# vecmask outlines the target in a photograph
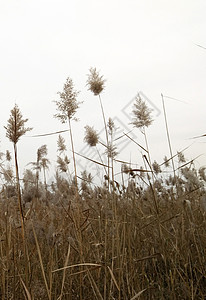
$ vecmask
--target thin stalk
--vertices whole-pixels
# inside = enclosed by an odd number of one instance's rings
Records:
[[[107,128],[106,120],[103,107],[102,102],[100,95],[99,93],[99,99],[102,113],[104,124],[106,137],[107,145],[107,149],[109,145],[108,131]],[[109,156],[107,157],[108,159],[108,190],[109,188],[110,177],[109,162]]]
[[[148,140],[146,134],[145,127],[143,127],[143,133],[145,140],[146,148],[148,155],[150,166],[151,167],[152,166],[150,152],[149,151],[149,147]],[[153,175],[153,172],[152,173]]]
[[[163,94],[161,94],[163,107],[164,118],[165,122],[166,130],[168,142],[170,154],[172,162],[172,165],[174,176],[175,181],[176,185],[176,189],[177,187],[177,183],[175,169],[173,156],[171,142],[169,132],[167,119],[165,106]]]
[[[22,204],[21,194],[20,187],[19,173],[17,157],[17,148],[15,142],[14,144],[14,148],[15,160],[15,164],[16,176],[17,184],[16,184],[17,186],[18,200],[20,215],[22,231],[22,236],[24,241],[24,218]]]
[[[75,225],[78,238],[77,239],[79,243],[80,257],[80,261],[82,264],[83,260],[82,242],[81,221],[80,220],[81,213],[80,208],[80,207],[78,204],[78,217],[75,221],[74,223]],[[79,201],[78,185],[77,180],[77,175],[76,164],[74,147],[73,138],[71,127],[71,122],[70,118],[68,118],[69,122],[69,127],[71,142],[73,158],[74,165],[75,179],[76,193],[76,197]],[[80,296],[80,300],[82,300],[83,295],[82,294],[83,288],[82,283],[83,281],[82,274],[80,274],[80,285],[79,290]]]
[[[68,118],[69,128],[71,143],[72,150],[73,160],[74,166],[75,178],[76,194],[78,197],[78,190],[77,177],[76,162],[75,158],[74,149],[73,137],[71,127],[71,122],[70,118]]]
[[[96,146],[96,150],[98,154],[100,160],[104,168],[105,172],[106,176],[107,175],[107,171],[102,159],[102,158],[98,149],[96,145],[95,148]]]
[[[47,187],[46,174],[46,170],[44,166],[43,167],[43,173],[44,179],[44,183],[46,194],[47,196]]]
[[[39,162],[37,162],[36,177],[36,198],[39,199]]]
[[[107,264],[107,228],[108,224],[107,223],[107,215],[105,215],[105,238],[104,242],[105,242],[104,248],[104,252],[105,268],[104,286],[104,300],[108,299],[107,298]],[[104,111],[100,95],[99,94],[99,99],[102,112],[103,119],[105,128],[106,139],[107,143],[107,149],[109,145],[109,143],[108,134],[106,122]],[[108,158],[108,191],[109,189],[110,176],[109,167],[110,169],[109,160],[109,155]],[[107,213],[107,199],[106,202],[106,210],[105,210]]]
[[[28,252],[27,244],[26,239],[25,226],[23,210],[22,205],[21,193],[20,186],[19,173],[17,155],[17,148],[15,142],[14,144],[15,163],[16,176],[17,182],[18,200],[20,214],[21,224],[22,238],[23,242],[24,254],[26,261],[25,267],[26,275],[26,284],[28,287],[28,276],[30,273],[30,262]]]
[[[143,132],[145,140],[146,148],[148,155],[148,159],[149,159],[148,161],[146,155],[144,155],[145,158],[148,164],[152,174],[152,182],[153,184],[150,183],[150,185],[152,192],[154,200],[156,212],[158,216],[159,212],[159,210],[158,203],[156,195],[156,193],[153,187],[154,187],[155,177],[154,179],[154,174],[152,166],[150,153],[149,148],[148,142],[146,134],[145,127],[143,127]]]

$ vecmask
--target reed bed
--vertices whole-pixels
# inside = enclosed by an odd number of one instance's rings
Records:
[[[165,299],[205,299],[206,293],[206,215],[202,205],[202,194],[197,191],[185,194],[178,199],[166,193],[158,196],[159,215],[156,214],[151,189],[140,193],[139,189],[133,185],[121,194],[108,192],[104,187],[83,192],[77,208],[75,200],[75,193],[68,192],[67,197],[58,196],[58,191],[48,199],[35,199],[25,205],[25,235],[28,257],[25,257],[24,246],[22,242],[21,226],[16,197],[1,199],[0,246],[1,281],[0,286],[0,294],[2,299]],[[114,209],[114,200],[116,204]]]
[[[132,125],[144,135],[146,144],[145,148],[136,143],[137,147],[141,147],[144,167],[135,168],[123,161],[120,176],[116,177],[114,170],[114,162],[118,162],[117,158],[118,150],[115,145],[115,126],[111,118],[107,124],[100,96],[105,82],[95,69],[91,69],[88,81],[89,88],[100,100],[106,136],[106,143],[100,143],[98,135],[92,127],[86,126],[85,143],[94,148],[98,143],[105,148],[106,163],[101,160],[97,161],[86,158],[103,168],[104,178],[101,185],[93,185],[91,174],[84,170],[80,176],[76,167],[74,145],[71,128],[71,123],[80,103],[76,101],[77,92],[73,92],[73,82],[68,78],[60,97],[61,101],[56,103],[60,112],[57,116],[63,124],[69,120],[69,127],[73,161],[74,177],[69,173],[67,151],[64,138],[58,137],[57,171],[54,182],[49,186],[46,180],[46,170],[49,164],[46,144],[37,150],[37,160],[31,164],[34,170],[25,170],[23,181],[20,182],[16,152],[17,140],[12,133],[22,135],[32,128],[23,128],[27,119],[23,120],[17,105],[12,112],[18,111],[20,129],[13,127],[12,114],[6,130],[10,130],[7,135],[14,144],[16,163],[16,180],[9,168],[1,168],[4,181],[0,195],[0,298],[5,300],[14,299],[47,299],[51,300],[76,299],[84,300],[93,299],[102,300],[169,299],[173,300],[184,299],[206,299],[206,197],[205,188],[206,176],[204,167],[196,170],[192,161],[186,162],[183,152],[172,154],[170,158],[165,157],[163,165],[151,160],[146,129],[152,123],[151,112],[138,95],[134,108]],[[39,174],[43,170],[43,183]],[[12,160],[7,151],[7,161]],[[174,163],[174,158],[178,161],[176,167]],[[171,161],[173,167],[168,171]]]

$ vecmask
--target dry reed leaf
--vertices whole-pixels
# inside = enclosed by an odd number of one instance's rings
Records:
[[[160,167],[171,160],[177,156],[178,156],[178,153],[176,153],[176,154],[169,158],[165,161],[159,165]],[[192,144],[184,148],[184,149],[180,151],[178,151],[182,153],[193,145],[193,142]]]
[[[122,133],[137,145],[146,152],[148,153],[148,152],[144,147],[139,144],[127,134],[126,133]]]
[[[20,280],[25,290],[27,296],[27,300],[32,300],[31,294],[29,292],[24,282],[21,277],[20,275]]]
[[[107,267],[109,271],[113,281],[114,281],[115,285],[119,292],[120,290],[120,289],[115,278],[113,273],[110,267],[109,266]]]
[[[66,269],[66,267],[63,272],[62,283],[61,289],[61,293],[57,300],[61,300],[63,295],[63,290],[65,281]],[[71,245],[69,245],[66,258],[65,261],[64,267],[65,265],[65,267],[67,266],[70,254],[71,247],[69,246]]]
[[[74,152],[75,154],[80,156],[90,161],[100,165],[109,168],[107,167],[112,168],[109,166],[104,164],[97,161],[91,159],[87,157],[76,152]]]
[[[40,137],[52,135],[61,133],[69,131],[68,128],[67,130],[63,130],[50,133],[42,134],[35,135],[31,136],[26,136],[29,137]]]
[[[89,271],[88,269],[88,276],[93,289],[96,297],[98,300],[103,300],[103,298],[97,286],[95,281]]]
[[[155,254],[148,256],[138,259],[135,260],[135,262],[138,262],[143,261],[149,259],[156,258],[157,256],[161,256],[161,254],[159,253],[155,253]]]
[[[77,267],[84,266],[91,266],[98,267],[102,267],[102,265],[93,263],[79,263],[81,264],[77,264],[63,267],[52,271],[52,273],[63,270],[69,268]]]
[[[77,275],[84,273],[87,273],[89,271],[95,270],[101,267],[92,267],[94,268],[87,269],[73,273],[67,276],[69,277]]]
[[[176,171],[184,167],[189,164],[193,163],[194,161],[195,160],[201,156],[202,155],[198,155],[198,156],[188,162],[183,165],[182,165],[175,170]]]
[[[43,277],[45,284],[48,296],[48,299],[51,300],[51,296],[47,281],[44,269],[42,258],[40,249],[38,241],[35,230],[33,225],[32,223],[32,227],[35,240],[37,248],[37,250],[39,258],[41,268]]]
[[[137,293],[135,296],[130,299],[131,300],[135,300],[136,299],[143,293],[147,290],[147,288]]]

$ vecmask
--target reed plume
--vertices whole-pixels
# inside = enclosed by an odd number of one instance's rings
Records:
[[[16,172],[17,188],[18,197],[20,216],[21,216],[22,228],[25,226],[23,226],[24,222],[24,218],[22,206],[21,193],[20,185],[19,172],[18,162],[17,153],[17,144],[21,136],[23,136],[28,131],[32,130],[33,129],[29,127],[25,127],[25,123],[29,120],[27,119],[23,119],[22,115],[18,106],[16,103],[14,107],[11,111],[10,117],[7,122],[7,126],[3,126],[6,130],[6,137],[13,143],[15,160],[15,168]],[[7,156],[9,158],[8,153]]]
[[[74,85],[72,79],[68,77],[65,84],[64,85],[63,90],[62,92],[58,92],[59,97],[60,95],[60,100],[55,102],[57,106],[57,111],[59,112],[53,116],[57,118],[62,122],[60,123],[66,123],[68,120],[69,127],[70,137],[72,149],[74,168],[76,190],[78,194],[77,172],[75,156],[74,151],[73,134],[72,136],[71,120],[77,120],[74,116],[76,112],[79,107],[80,102],[77,101],[77,97],[79,93],[79,91],[74,90]]]

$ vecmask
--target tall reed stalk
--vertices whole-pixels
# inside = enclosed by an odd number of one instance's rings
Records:
[[[14,108],[11,110],[11,114],[9,120],[8,118],[7,126],[3,127],[6,129],[6,135],[13,144],[14,150],[15,163],[16,177],[16,183],[18,199],[20,216],[22,229],[22,234],[24,240],[24,217],[22,205],[21,192],[19,175],[19,171],[17,153],[17,144],[21,136],[23,136],[26,132],[31,130],[33,128],[25,128],[25,123],[29,120],[27,119],[23,119],[20,111],[17,105],[15,104]]]
[[[90,73],[88,76],[87,85],[89,86],[89,90],[94,93],[94,95],[99,97],[99,100],[102,114],[105,132],[106,138],[106,143],[107,149],[109,146],[109,140],[107,126],[104,110],[101,97],[100,95],[104,89],[105,87],[105,81],[103,78],[103,76],[100,76],[98,70],[97,72],[96,68],[90,68]],[[108,172],[107,170],[108,182],[108,189],[109,191],[110,173],[110,165],[109,158],[107,155]]]
[[[25,124],[28,120],[29,119],[23,119],[22,115],[16,103],[14,107],[11,111],[10,117],[7,122],[7,126],[3,127],[6,129],[6,135],[13,144],[14,150],[15,163],[16,177],[16,186],[18,198],[19,211],[20,215],[21,227],[23,244],[24,248],[25,263],[26,279],[26,284],[28,284],[30,269],[30,265],[26,240],[25,222],[24,218],[24,214],[22,204],[21,189],[20,185],[19,170],[18,163],[17,148],[17,144],[21,136],[23,136],[26,132],[31,130],[32,128],[27,127],[26,129]]]
[[[71,143],[73,159],[75,178],[76,196],[78,199],[78,191],[77,172],[75,156],[74,145],[71,124],[71,120],[78,120],[73,116],[77,113],[76,112],[79,107],[80,102],[77,102],[77,97],[79,93],[79,91],[74,90],[74,85],[72,79],[68,77],[65,84],[64,83],[63,91],[58,93],[60,97],[60,100],[55,102],[57,106],[58,113],[53,116],[57,118],[62,122],[60,123],[64,123],[68,122],[69,126],[69,130]]]
[[[168,123],[167,118],[165,104],[164,98],[163,94],[161,94],[163,109],[165,124],[167,137],[168,145],[169,145],[170,157],[172,162],[172,166],[174,177],[176,188],[177,188],[177,180],[175,169],[174,160],[174,158],[172,150],[171,141],[169,133]],[[178,193],[178,189],[177,189],[177,193]]]

